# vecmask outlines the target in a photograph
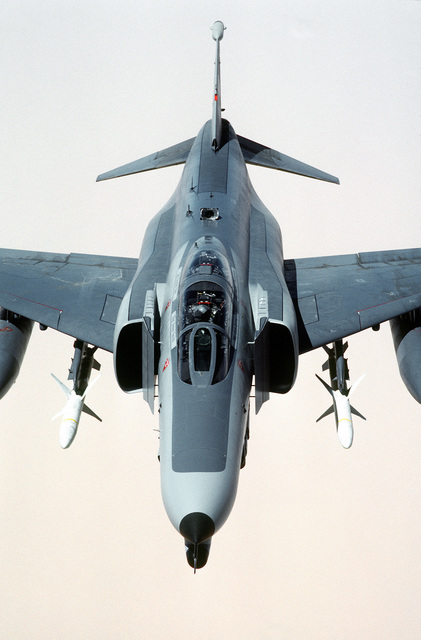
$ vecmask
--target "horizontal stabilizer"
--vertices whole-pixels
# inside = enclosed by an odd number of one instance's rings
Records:
[[[270,148],[250,140],[241,136],[237,136],[240,145],[242,150],[245,162],[249,164],[270,168],[329,182],[339,184],[338,178],[299,161]]]
[[[97,182],[114,178],[166,167],[177,165],[185,163],[194,142],[195,138],[192,138],[134,161],[102,174],[97,177]]]

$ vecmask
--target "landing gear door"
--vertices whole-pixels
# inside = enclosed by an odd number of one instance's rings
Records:
[[[262,318],[262,328],[255,340],[254,349],[255,386],[255,412],[258,413],[263,403],[269,400],[270,384],[269,344],[269,324],[266,317],[265,321]]]
[[[157,319],[155,314],[156,308],[156,293],[153,289],[146,292],[144,311],[142,322],[142,384],[144,400],[148,403],[152,413],[154,413],[155,371],[155,344],[154,335],[157,329]]]
[[[144,400],[148,403],[152,413],[154,413],[154,384],[155,380],[154,371],[154,339],[152,335],[150,327],[151,323],[151,319],[144,316],[142,324],[142,378],[143,394]]]

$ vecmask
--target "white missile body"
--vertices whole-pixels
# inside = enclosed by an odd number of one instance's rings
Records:
[[[63,410],[58,413],[51,419],[54,420],[59,416],[63,416],[59,434],[59,440],[60,446],[64,449],[68,448],[72,443],[76,435],[80,419],[82,412],[87,413],[101,422],[101,418],[93,412],[90,408],[85,405],[84,401],[87,393],[101,376],[99,375],[91,382],[82,396],[77,394],[74,389],[70,390],[53,374],[51,374],[68,397],[67,402]]]
[[[88,392],[101,376],[99,374],[92,382],[88,383],[93,366],[98,370],[101,366],[93,359],[93,350],[88,351],[84,343],[81,347],[78,345],[75,352],[75,359],[73,360],[72,367],[76,360],[75,370],[71,369],[70,371],[74,384],[71,390],[64,384],[53,374],[51,374],[68,398],[64,409],[54,416],[53,420],[59,416],[63,416],[59,434],[59,440],[60,446],[64,449],[68,448],[72,443],[76,435],[82,412],[87,413],[101,422],[101,418],[92,411],[85,403],[85,399]]]
[[[72,443],[76,435],[84,403],[83,397],[77,395],[73,389],[70,393],[68,400],[63,411],[63,419],[60,427],[59,438],[60,446],[64,449],[68,448]]]
[[[354,434],[351,413],[351,406],[348,397],[344,395],[338,390],[332,392],[337,432],[340,443],[346,449],[350,448],[352,444]]]

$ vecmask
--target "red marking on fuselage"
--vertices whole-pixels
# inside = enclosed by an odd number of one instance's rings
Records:
[[[163,369],[163,373],[169,365],[170,363],[168,358],[167,358],[164,365]]]

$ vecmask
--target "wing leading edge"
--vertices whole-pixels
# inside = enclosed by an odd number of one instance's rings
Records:
[[[306,352],[421,307],[421,248],[397,250],[290,260],[285,261],[285,278],[295,306],[298,320],[300,353]]]

